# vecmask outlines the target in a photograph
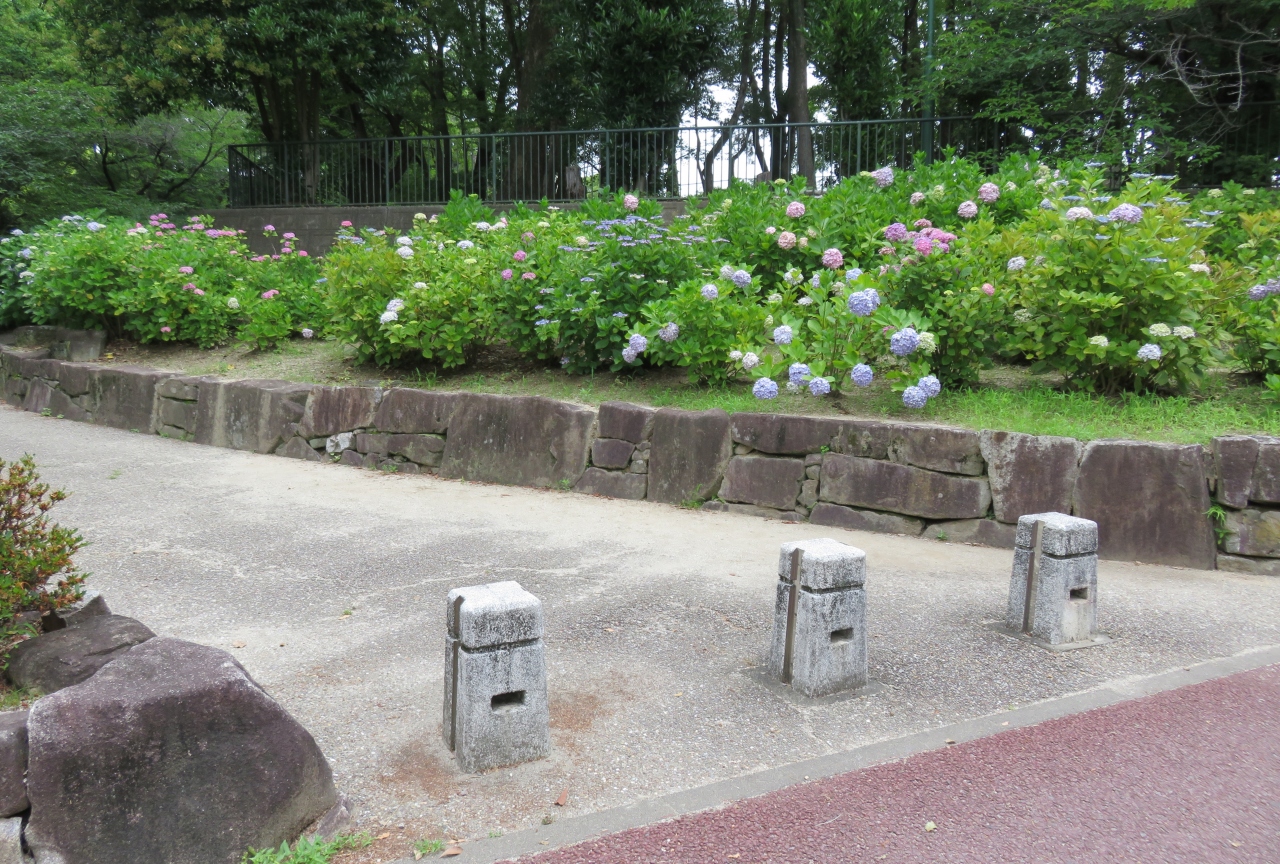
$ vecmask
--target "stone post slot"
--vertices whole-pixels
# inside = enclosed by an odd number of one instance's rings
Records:
[[[1015,552],[1005,624],[1008,630],[1055,647],[1099,643],[1096,623],[1098,530],[1096,522],[1059,513],[1026,514],[1019,519],[1015,542]]]
[[[865,619],[865,551],[825,538],[783,544],[780,550],[773,636],[769,658],[769,673],[805,697],[816,698],[864,686],[868,683],[867,642]]]
[[[515,581],[452,589],[448,595],[443,720],[443,735],[463,771],[472,772],[539,759],[549,754],[550,743],[542,603]]]

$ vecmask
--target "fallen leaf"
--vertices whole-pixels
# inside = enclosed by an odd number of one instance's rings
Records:
[[[567,789],[565,789],[556,800],[554,804],[561,807],[565,806],[567,802],[568,794],[569,794]]]
[[[614,632],[614,628],[606,627],[607,628],[603,628],[605,633],[606,632],[610,632],[610,633]]]
[[[954,744],[956,743],[955,739],[947,738],[946,740],[945,738],[945,743],[949,745]]]
[[[244,641],[237,641],[232,643],[232,648],[244,648],[246,644]]]
[[[458,846],[453,846],[444,850],[441,854],[440,858],[458,856],[463,852],[462,848]]]
[[[387,839],[391,835],[388,833],[384,833],[379,835],[374,839],[379,840]]]
[[[423,853],[419,851],[415,850],[414,855],[414,860],[417,861],[422,859]]]
[[[1233,847],[1237,847],[1237,848],[1243,845],[1243,843],[1241,842],[1233,841],[1229,841],[1231,846]]]
[[[673,695],[676,697],[682,697],[684,692],[680,691],[682,692],[677,692]]]
[[[935,831],[937,827],[935,823],[931,821],[927,821],[923,829],[927,832]]]
[[[727,858],[732,859],[737,859],[741,857],[739,852],[734,854],[731,854],[726,856]]]

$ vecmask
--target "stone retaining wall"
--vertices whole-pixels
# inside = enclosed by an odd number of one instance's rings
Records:
[[[273,380],[221,381],[136,368],[49,360],[47,352],[0,348],[0,389],[9,403],[29,411],[236,449],[381,470],[508,484],[569,489],[588,494],[686,505],[795,521],[1012,548],[1016,522],[1024,513],[1067,512],[1098,522],[1102,557],[1203,568],[1280,575],[1280,439],[1235,436],[1215,439],[1211,447],[1111,440],[1082,443],[1074,439],[881,421],[652,408],[613,401],[594,408],[543,398],[359,387],[323,387]],[[1216,501],[1228,513],[1217,538],[1210,510]]]

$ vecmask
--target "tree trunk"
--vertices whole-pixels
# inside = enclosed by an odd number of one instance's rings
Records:
[[[816,189],[816,178],[811,128],[808,124],[810,119],[807,83],[808,71],[807,51],[805,41],[805,15],[804,0],[790,0],[789,44],[788,49],[789,81],[788,87],[789,119],[793,126],[798,170],[805,178],[809,189]]]

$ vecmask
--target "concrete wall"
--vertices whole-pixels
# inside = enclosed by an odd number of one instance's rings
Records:
[[[1220,438],[1210,447],[1113,440],[1082,443],[1073,439],[880,421],[651,408],[612,401],[596,409],[544,398],[359,387],[322,387],[281,381],[192,378],[146,369],[48,359],[48,350],[26,351],[0,347],[0,387],[8,403],[29,411],[213,445],[378,470],[417,473],[686,505],[777,519],[1013,548],[1016,522],[1023,514],[1050,511],[1068,512],[1098,522],[1101,557],[1202,568],[1215,567],[1280,575],[1280,439]],[[1214,492],[1228,514],[1219,542],[1210,512]]]

